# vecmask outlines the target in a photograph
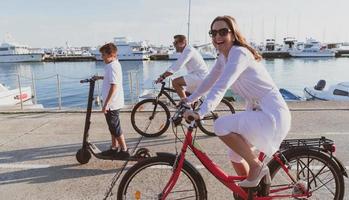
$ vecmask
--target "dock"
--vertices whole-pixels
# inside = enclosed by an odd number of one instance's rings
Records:
[[[349,50],[338,50],[335,55],[337,57],[349,57]]]
[[[153,54],[149,56],[150,60],[169,60],[169,55],[167,54]]]
[[[262,57],[265,58],[290,58],[291,56],[289,52],[275,51],[265,51],[267,52],[262,52]]]
[[[77,62],[92,61],[96,61],[96,57],[94,56],[46,56],[43,61],[46,62]]]
[[[122,171],[122,166],[126,163],[122,161],[103,161],[92,157],[88,164],[80,165],[75,158],[76,151],[81,148],[84,126],[85,114],[83,110],[47,111],[0,111],[0,189],[1,199],[17,200],[26,199],[115,199],[120,180],[125,172],[132,166],[134,162],[127,163],[126,168]],[[292,118],[292,126],[287,138],[310,138],[324,136],[334,140],[336,145],[336,156],[348,169],[349,163],[349,158],[347,154],[349,150],[348,142],[349,132],[349,102],[341,102],[304,101],[306,102],[292,102],[288,104],[291,110]],[[219,165],[229,173],[235,174],[226,156],[226,149],[221,141],[215,137],[209,137],[198,130],[197,142],[202,146],[204,151]],[[208,190],[208,199],[232,199],[232,194],[205,169],[200,162],[189,153],[187,159],[197,168],[204,179]],[[101,149],[109,149],[110,137],[104,117],[98,110],[92,114],[90,133],[90,140]],[[142,138],[139,147],[145,147],[151,150],[152,154],[156,152],[175,152],[174,143],[174,136],[170,128],[166,133],[157,138]],[[121,124],[131,152],[141,137],[133,129],[130,123],[130,112],[131,106],[122,110],[121,115]],[[345,177],[345,194],[349,193],[349,180]],[[243,109],[243,104],[233,104],[239,113]]]

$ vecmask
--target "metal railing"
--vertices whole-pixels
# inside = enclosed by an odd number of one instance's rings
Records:
[[[18,94],[20,102],[19,102],[21,110],[24,110],[25,106],[22,98],[23,96],[23,91],[22,89],[25,84],[22,83],[25,82],[27,86],[30,84],[32,95],[31,102],[35,105],[41,102],[38,100],[37,91],[37,81],[43,81],[49,79],[56,79],[55,83],[56,87],[57,109],[61,111],[63,107],[62,94],[62,78],[67,79],[73,79],[78,81],[87,77],[70,77],[65,75],[57,74],[52,75],[45,77],[35,77],[34,73],[31,73],[31,77],[26,76],[19,74],[0,74],[0,83],[1,81],[1,75],[7,78],[12,77],[16,77],[16,87],[18,87],[19,94]],[[127,76],[128,80],[127,81],[129,88],[129,92],[130,102],[133,103],[138,100],[140,92],[140,82],[139,71],[134,70],[128,72]],[[101,100],[101,90],[99,81],[96,82],[95,103],[97,106],[101,106],[102,101]]]

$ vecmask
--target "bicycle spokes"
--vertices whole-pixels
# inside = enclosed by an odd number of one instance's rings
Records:
[[[283,192],[284,193],[286,192],[294,197],[302,198],[310,197],[313,199],[332,199],[335,197],[337,185],[335,177],[336,175],[334,169],[330,168],[325,161],[315,157],[308,157],[305,155],[293,160],[288,161],[289,176],[285,172],[281,173],[282,172],[277,173],[273,179],[273,183],[271,187],[271,193]],[[297,182],[290,183],[290,179],[289,175],[295,178]]]

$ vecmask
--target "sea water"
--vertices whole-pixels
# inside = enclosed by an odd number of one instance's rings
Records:
[[[59,96],[61,96],[61,105],[65,108],[82,108],[86,107],[89,84],[81,84],[79,81],[97,74],[102,76],[104,71],[104,66],[103,62],[35,62],[31,63],[0,63],[0,83],[4,84],[11,89],[18,88],[18,79],[22,86],[32,86],[35,90],[37,103],[41,104],[47,108],[55,108],[59,106]],[[349,58],[291,58],[287,59],[273,59],[263,60],[262,62],[271,75],[278,87],[287,89],[296,94],[303,97],[303,87],[314,86],[320,78],[326,80],[327,85],[335,84],[339,82],[349,81]],[[123,85],[126,103],[131,104],[137,102],[137,97],[146,89],[157,87],[153,82],[162,73],[175,61],[121,61],[123,73]],[[102,83],[100,80],[96,85],[95,94],[100,96]],[[185,69],[181,69],[175,76],[185,75]],[[215,60],[206,61],[209,67],[214,64]]]

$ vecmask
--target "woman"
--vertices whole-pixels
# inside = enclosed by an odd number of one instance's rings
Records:
[[[270,76],[263,65],[259,63],[261,57],[258,52],[248,45],[238,28],[234,18],[229,16],[220,16],[215,18],[211,24],[211,29],[209,33],[212,39],[213,44],[220,54],[210,73],[196,91],[191,96],[186,99],[187,103],[192,103],[209,91],[207,96],[200,108],[198,112],[188,111],[183,115],[186,117],[191,116],[197,119],[201,118],[206,114],[215,109],[229,87],[236,93],[245,99],[246,103],[246,110],[237,114],[223,116],[216,120],[214,128],[216,134],[230,149],[229,154],[234,168],[238,175],[245,175],[248,177],[238,185],[244,187],[256,187],[264,176],[266,180],[270,180],[269,170],[267,166],[260,162],[254,153],[253,148],[265,153],[268,156],[272,156],[278,149],[282,141],[286,136],[290,128],[291,118],[288,107]]]

